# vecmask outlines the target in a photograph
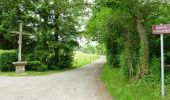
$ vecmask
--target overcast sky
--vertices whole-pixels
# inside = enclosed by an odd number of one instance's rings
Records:
[[[90,3],[94,3],[95,0],[84,0],[87,1]]]
[[[84,47],[87,43],[87,39],[86,41],[85,37],[81,37],[77,39],[81,47],[82,45]],[[84,31],[85,29],[85,25],[91,15],[88,17],[83,17],[83,21],[84,20],[81,26],[80,31]],[[95,41],[91,41],[90,44],[94,46],[98,45],[97,44],[97,42]],[[94,0],[84,0],[87,1],[89,3],[94,3],[96,1]],[[80,17],[80,19],[81,19],[81,18]]]

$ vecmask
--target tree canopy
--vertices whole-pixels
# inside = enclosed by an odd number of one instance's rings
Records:
[[[19,26],[18,26],[21,21],[24,24],[23,29],[26,33],[32,34],[32,36],[24,36],[23,41],[23,46],[24,58],[28,61],[39,61],[44,64],[48,65],[49,69],[65,68],[66,67],[71,66],[73,58],[73,51],[74,47],[78,45],[76,38],[80,33],[77,27],[80,25],[78,18],[82,16],[83,16],[83,12],[84,12],[88,3],[84,2],[84,0],[12,0],[8,1],[4,0],[1,0],[0,3],[0,39],[0,49],[17,49],[18,45],[17,44],[17,40],[18,40],[17,36],[9,33],[10,31],[14,31],[18,30]]]
[[[105,44],[107,52],[107,59],[110,64],[111,65],[115,67],[121,67],[123,72],[125,76],[126,77],[133,80],[139,79],[145,75],[149,74],[151,73],[154,66],[151,65],[151,63],[155,57],[159,58],[159,36],[152,35],[151,29],[152,25],[163,24],[168,24],[170,20],[168,16],[170,15],[170,6],[168,2],[162,2],[158,0],[157,1],[149,0],[113,0],[97,0],[95,5],[93,7],[93,15],[87,25],[87,32],[86,30],[87,35],[93,36],[93,38]],[[169,36],[170,35],[166,35],[165,40],[166,41],[168,40]],[[164,46],[168,49],[168,43]],[[158,71],[159,73],[159,68],[156,68]],[[166,61],[168,61],[167,58]],[[166,53],[168,52],[167,50]]]

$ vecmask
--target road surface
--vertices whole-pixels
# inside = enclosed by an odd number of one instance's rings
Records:
[[[0,100],[112,100],[110,96],[107,94],[105,89],[104,88],[102,83],[99,78],[99,74],[105,61],[105,57],[101,57],[101,58],[93,62],[92,63],[82,67],[68,71],[58,73],[44,76],[36,76],[18,77],[14,77],[0,76]]]

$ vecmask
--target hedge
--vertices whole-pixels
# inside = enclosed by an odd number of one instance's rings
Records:
[[[14,71],[15,69],[15,67],[12,63],[12,62],[17,61],[17,52],[14,50],[0,50],[0,71]]]
[[[27,65],[26,66],[26,70],[35,71],[46,71],[48,67],[46,67],[48,66],[44,64],[39,61],[28,61]]]

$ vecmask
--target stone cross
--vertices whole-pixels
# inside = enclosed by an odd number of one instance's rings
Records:
[[[21,54],[22,50],[22,33],[23,35],[22,25],[24,24],[20,23],[19,28],[19,32],[12,31],[9,33],[19,34],[19,38],[18,43],[19,45],[18,50],[19,48],[18,53],[18,62],[21,62],[22,60],[22,52]]]
[[[18,42],[19,46],[18,55],[18,62],[13,62],[14,66],[15,64],[15,69],[16,73],[20,74],[21,73],[25,72],[25,66],[27,63],[28,62],[23,62],[22,59],[22,52],[21,54],[22,50],[22,35],[24,34],[22,28],[22,23],[20,23],[19,28],[19,32],[15,32],[15,31],[10,32],[10,33],[19,34],[19,38]],[[29,34],[28,33],[28,35],[29,35]]]

